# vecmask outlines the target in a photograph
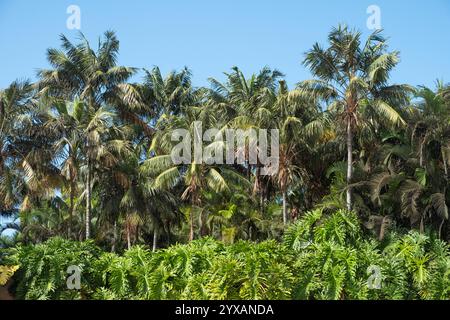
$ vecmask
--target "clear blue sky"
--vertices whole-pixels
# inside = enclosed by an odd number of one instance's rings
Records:
[[[392,81],[418,85],[423,84],[432,86],[437,78],[450,82],[450,0],[413,1],[409,0],[307,0],[221,0],[130,0],[126,1],[98,0],[42,0],[38,1],[20,0],[0,0],[0,88],[3,88],[16,78],[34,78],[37,69],[47,67],[45,55],[47,47],[59,47],[58,35],[63,33],[74,39],[76,31],[66,29],[67,7],[73,3],[81,8],[81,31],[93,42],[106,29],[116,30],[121,43],[119,63],[123,65],[150,68],[154,65],[159,65],[163,73],[187,66],[194,72],[194,85],[205,85],[208,77],[222,78],[222,73],[236,64],[247,73],[256,72],[266,65],[284,71],[291,86],[301,80],[309,78],[309,74],[301,64],[304,52],[310,48],[315,41],[324,42],[331,27],[341,23],[346,23],[366,33],[367,7],[373,3],[381,8],[382,26],[390,40],[391,48],[401,51],[402,62],[393,74]]]

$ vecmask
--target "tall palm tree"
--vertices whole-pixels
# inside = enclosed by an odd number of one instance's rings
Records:
[[[102,222],[106,222],[108,226],[113,226],[112,249],[113,252],[119,243],[118,232],[119,224],[122,220],[124,232],[127,242],[128,249],[130,249],[133,240],[139,240],[139,231],[145,231],[149,230],[153,235],[153,246],[155,250],[157,249],[159,236],[166,234],[170,237],[170,229],[171,225],[176,225],[180,219],[180,212],[178,204],[173,194],[166,190],[157,190],[153,188],[152,183],[147,177],[140,174],[140,167],[141,163],[139,146],[135,146],[133,150],[119,160],[114,166],[107,168],[102,168],[102,172],[99,173],[102,183],[98,185],[99,200],[98,204],[102,214],[101,215]]]
[[[119,42],[113,31],[107,31],[99,42],[97,50],[93,50],[84,35],[80,34],[80,43],[75,45],[70,42],[65,36],[61,35],[62,50],[50,48],[47,52],[47,58],[53,69],[38,71],[39,80],[38,86],[41,96],[48,96],[58,99],[71,101],[77,99],[81,100],[86,106],[90,113],[95,113],[104,103],[110,103],[114,106],[119,97],[124,101],[131,103],[135,102],[137,95],[135,88],[125,82],[135,73],[137,69],[117,65],[117,58],[119,47]],[[92,162],[92,158],[88,155],[87,167],[86,192],[86,238],[90,238],[89,218],[91,214]],[[90,144],[95,143],[96,135],[91,126],[89,131],[91,138],[86,139],[86,150],[90,150],[89,154],[98,147]],[[100,116],[92,119],[101,120]]]
[[[84,105],[80,100],[70,103],[62,102],[58,102],[48,109],[48,118],[44,125],[44,129],[57,134],[58,139],[54,145],[54,161],[60,166],[62,175],[68,183],[69,197],[69,210],[68,233],[69,239],[72,235],[71,225],[73,221],[74,205],[77,189],[80,167],[83,161],[82,157],[83,139],[83,129],[86,118],[86,114]]]
[[[272,113],[270,127],[279,129],[279,161],[278,170],[274,172],[272,177],[282,194],[283,212],[283,223],[287,224],[288,219],[287,208],[287,192],[294,182],[306,182],[308,179],[306,171],[304,167],[301,163],[300,153],[305,154],[309,152],[306,130],[311,123],[316,120],[319,114],[319,108],[298,90],[294,90],[290,91],[284,80],[281,80],[275,92],[270,92],[265,96],[265,100],[262,105]]]
[[[180,199],[190,202],[190,207],[188,211],[189,217],[189,241],[193,240],[195,235],[194,224],[194,220],[195,210],[199,210],[202,205],[202,194],[204,190],[209,190],[212,192],[225,192],[230,190],[230,183],[231,179],[240,179],[234,171],[221,167],[203,164],[193,163],[186,166],[176,165],[172,163],[170,155],[162,155],[146,160],[142,168],[142,172],[150,177],[154,177],[152,187],[156,190],[169,190],[175,187],[181,183],[184,188]]]
[[[417,93],[417,97],[420,99],[415,110],[411,110],[409,122],[413,125],[411,134],[412,144],[416,147],[419,167],[415,170],[424,174],[418,185],[429,192],[429,205],[424,211],[434,211],[442,221],[439,232],[440,234],[444,222],[449,220],[448,205],[450,202],[449,196],[447,191],[449,184],[450,146],[450,109],[445,100],[445,87],[442,82],[437,81],[437,85],[436,92],[428,88],[422,86]]]
[[[129,148],[127,140],[122,140],[120,130],[114,124],[114,114],[103,107],[95,111],[90,109],[80,99],[73,102],[63,102],[57,101],[48,108],[47,120],[43,126],[45,131],[54,134],[58,137],[53,147],[53,160],[60,169],[62,175],[67,182],[69,191],[69,216],[68,233],[71,234],[70,225],[73,218],[74,202],[78,188],[79,177],[84,173],[85,181],[89,186],[82,195],[87,199],[86,206],[90,203],[92,186],[94,181],[93,173],[100,168],[106,169],[116,164],[124,153],[125,155]],[[90,219],[91,221],[90,210],[86,210],[85,225],[86,238],[90,238]]]
[[[412,131],[413,140],[417,142],[419,153],[420,164],[423,168],[427,156],[426,149],[430,147],[432,143],[438,143],[441,156],[443,171],[448,178],[448,166],[450,162],[450,124],[448,120],[450,116],[450,108],[446,104],[443,96],[444,88],[442,83],[438,81],[436,92],[428,88],[424,87],[420,88],[416,97],[421,99],[417,106],[417,112],[412,114],[413,116],[412,122],[414,123],[413,132]]]
[[[215,165],[211,165],[204,163],[196,163],[194,158],[191,163],[185,164],[174,164],[170,154],[173,144],[171,138],[173,130],[178,129],[185,129],[193,138],[198,132],[196,126],[196,121],[201,121],[204,127],[213,127],[216,122],[216,118],[208,108],[200,107],[186,107],[182,109],[183,117],[174,115],[162,118],[159,123],[159,128],[152,144],[152,149],[155,155],[144,162],[141,169],[142,174],[152,179],[152,188],[156,190],[169,190],[174,187],[181,184],[184,189],[181,196],[181,199],[189,202],[191,206],[189,209],[189,239],[191,242],[194,238],[194,211],[200,208],[202,204],[202,194],[203,190],[210,190],[214,192],[224,192],[230,189],[230,182],[238,180],[245,185],[245,180],[238,174],[234,171],[223,166]],[[202,148],[214,145],[216,142],[209,143]],[[223,144],[218,147],[224,148]]]
[[[251,129],[275,129],[274,122],[273,105],[267,102],[271,96],[275,95],[279,83],[278,80],[284,75],[279,71],[265,67],[258,73],[246,78],[242,71],[237,67],[233,67],[231,73],[225,73],[226,78],[226,82],[222,83],[213,78],[209,79],[212,88],[209,93],[209,102],[214,110],[217,120],[224,127],[246,130]],[[262,166],[258,158],[257,163],[254,167],[254,183],[253,192],[260,195],[260,206],[263,207],[263,183],[260,175],[260,171]],[[246,167],[248,177],[249,179],[252,171],[252,165],[247,162]],[[241,153],[244,150],[236,150]]]
[[[404,121],[399,114],[397,107],[407,102],[408,93],[414,90],[408,85],[388,85],[390,71],[399,63],[399,52],[388,52],[386,39],[377,31],[371,34],[362,46],[361,33],[340,25],[329,33],[328,38],[329,45],[326,49],[317,43],[306,54],[304,65],[308,67],[315,79],[304,81],[298,84],[299,89],[313,97],[324,102],[330,111],[337,113],[338,120],[342,120],[342,127],[345,131],[347,151],[347,180],[346,203],[348,211],[352,209],[352,191],[351,184],[353,176],[353,148],[355,131],[363,124],[370,126],[373,121],[386,121],[395,125],[402,125]]]
[[[33,96],[33,88],[29,81],[15,81],[7,88],[0,91],[0,212],[10,211],[21,201],[20,196],[21,194],[18,189],[21,178],[19,173],[21,161],[25,155],[18,144],[23,132],[24,125],[31,122],[29,112],[32,107],[31,100]]]

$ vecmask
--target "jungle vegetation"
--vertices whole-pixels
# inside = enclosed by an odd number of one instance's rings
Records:
[[[304,55],[303,65],[311,72],[311,79],[301,80],[289,89],[282,72],[264,66],[257,74],[246,75],[236,66],[224,74],[224,81],[211,78],[207,87],[194,87],[189,68],[163,75],[157,66],[149,70],[119,65],[119,41],[114,32],[106,31],[94,48],[82,34],[75,44],[61,34],[61,47],[46,50],[50,68],[39,70],[36,82],[18,80],[0,91],[0,215],[20,218],[6,227],[19,230],[13,238],[1,237],[0,246],[1,284],[13,277],[11,289],[18,299],[450,299],[449,213],[450,119],[450,86],[439,80],[433,88],[392,83],[389,76],[401,59],[398,51],[392,51],[380,30],[365,39],[359,31],[341,25],[331,29],[325,45],[317,43]],[[172,131],[181,128],[193,133],[195,121],[201,121],[204,128],[237,129],[278,129],[280,133],[279,168],[270,175],[260,175],[261,163],[212,164],[202,163],[174,165],[170,157]],[[81,291],[66,289],[67,266],[76,264],[83,270]],[[371,265],[381,269],[381,288],[371,290],[367,284]],[[142,82],[131,82],[142,74]]]

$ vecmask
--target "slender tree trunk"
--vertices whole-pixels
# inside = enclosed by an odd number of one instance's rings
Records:
[[[170,221],[167,225],[167,243],[171,244],[169,243],[171,243],[171,234]]]
[[[422,167],[423,169],[424,165],[424,161],[423,148],[423,143],[421,143],[420,146],[419,164],[421,168]]]
[[[153,242],[153,246],[152,251],[155,252],[157,248],[157,241],[158,237],[157,228],[155,227],[154,226]]]
[[[446,180],[448,181],[449,176],[448,175],[448,169],[447,162],[445,154],[445,153],[442,149],[442,155],[444,168],[444,172]],[[449,241],[450,243],[450,223],[448,219],[447,220],[448,229],[447,232],[447,241]],[[441,238],[441,233],[443,225],[445,221],[446,220],[443,220],[439,229],[439,238]],[[445,196],[446,192],[446,188],[444,188],[444,191],[443,193]]]
[[[113,241],[111,251],[112,252],[114,253],[116,251],[117,237],[117,222],[115,219],[113,227]]]
[[[352,190],[350,186],[353,176],[353,136],[351,123],[351,119],[348,119],[347,128],[347,185],[346,200],[347,210],[351,211],[352,207]]]
[[[75,188],[73,180],[73,178],[71,178],[70,187],[70,196],[69,215],[68,234],[68,239],[72,238],[71,237],[72,231],[71,225],[72,227],[73,219],[74,203],[74,199],[75,195],[74,194],[75,190],[74,190]]]
[[[380,230],[378,240],[381,241],[384,239],[385,234],[387,226],[387,216],[384,216],[381,221]]]
[[[0,143],[0,176],[3,176],[3,172],[4,164],[3,158],[1,150],[3,150],[3,145],[4,144]],[[1,135],[1,131],[0,133]]]
[[[5,108],[4,104],[3,99],[0,98],[0,117],[2,124],[0,131],[1,134],[3,130],[4,121],[5,109]]]
[[[442,228],[445,222],[445,219],[442,219],[442,221],[439,227],[438,231],[438,235],[439,239],[442,239]]]
[[[448,220],[446,221],[447,225],[447,231],[446,238],[447,242],[450,242],[450,220]]]
[[[130,227],[128,222],[127,225],[126,229],[127,237],[127,247],[129,251],[131,248],[131,237],[130,230],[131,232]]]
[[[194,237],[194,228],[193,223],[194,225],[193,208],[194,204],[192,204],[190,212],[190,226],[189,241],[193,241]]]
[[[282,197],[283,205],[283,224],[286,225],[288,221],[287,210],[287,200],[286,191],[283,191]]]
[[[91,168],[90,161],[88,158],[87,171],[87,175],[86,196],[86,219],[85,223],[86,233],[86,239],[87,241],[90,237],[90,229],[91,209]]]
[[[86,222],[85,220],[86,228],[85,226],[86,232],[86,239],[87,241],[90,237],[90,233],[91,207],[91,178],[92,180],[91,174],[92,176],[91,167],[91,160],[89,154],[90,149],[89,138],[88,138],[86,142],[87,160],[87,176],[86,197]],[[89,107],[94,110],[94,99],[91,93],[89,96]]]
[[[260,200],[261,212],[264,213],[264,204],[265,202],[264,197],[264,193],[262,188],[260,187],[259,193],[260,191],[260,198],[259,196]],[[260,183],[262,183],[261,181]]]
[[[74,209],[73,201],[72,192],[71,190],[70,199],[69,216],[68,231],[67,229],[68,235],[68,239],[72,238],[71,237],[72,229],[71,230],[71,225],[73,222],[73,207]]]
[[[443,162],[444,170],[445,177],[448,178],[448,168],[446,159],[445,152],[444,150],[441,150]]]
[[[264,200],[263,187],[262,189],[263,183],[261,177],[261,165],[259,162],[259,158],[256,165],[255,176],[255,180],[253,192],[256,196],[257,193],[259,197],[259,204],[261,213],[264,214]]]

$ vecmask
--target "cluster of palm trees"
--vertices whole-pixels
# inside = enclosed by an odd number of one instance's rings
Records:
[[[415,228],[436,231],[440,237],[450,239],[448,173],[450,162],[450,89],[442,83],[438,83],[436,90],[389,83],[389,74],[399,62],[399,52],[389,52],[386,39],[377,31],[364,42],[360,33],[345,26],[338,26],[329,33],[327,47],[316,44],[306,53],[304,64],[312,73],[313,79],[299,82],[295,88],[289,90],[281,72],[266,68],[247,78],[238,67],[233,67],[223,82],[209,78],[210,87],[194,87],[188,68],[162,77],[160,69],[145,70],[144,82],[136,83],[129,82],[139,69],[117,65],[119,42],[113,32],[106,32],[94,50],[84,36],[76,45],[61,35],[61,49],[48,49],[47,57],[52,69],[41,70],[35,83],[17,81],[0,93],[0,210],[4,215],[19,208],[23,241],[39,242],[56,235],[81,240],[92,238],[112,250],[140,243],[153,243],[153,248],[209,235],[231,242],[237,239],[255,240],[280,237],[284,226],[314,207],[354,209],[366,227],[382,238],[386,226],[393,228]],[[237,129],[278,129],[280,133],[279,169],[270,176],[260,175],[262,163],[226,165],[199,163],[174,165],[169,154],[175,143],[170,139],[174,129],[185,129],[193,133],[195,121],[201,121],[204,128]]]

